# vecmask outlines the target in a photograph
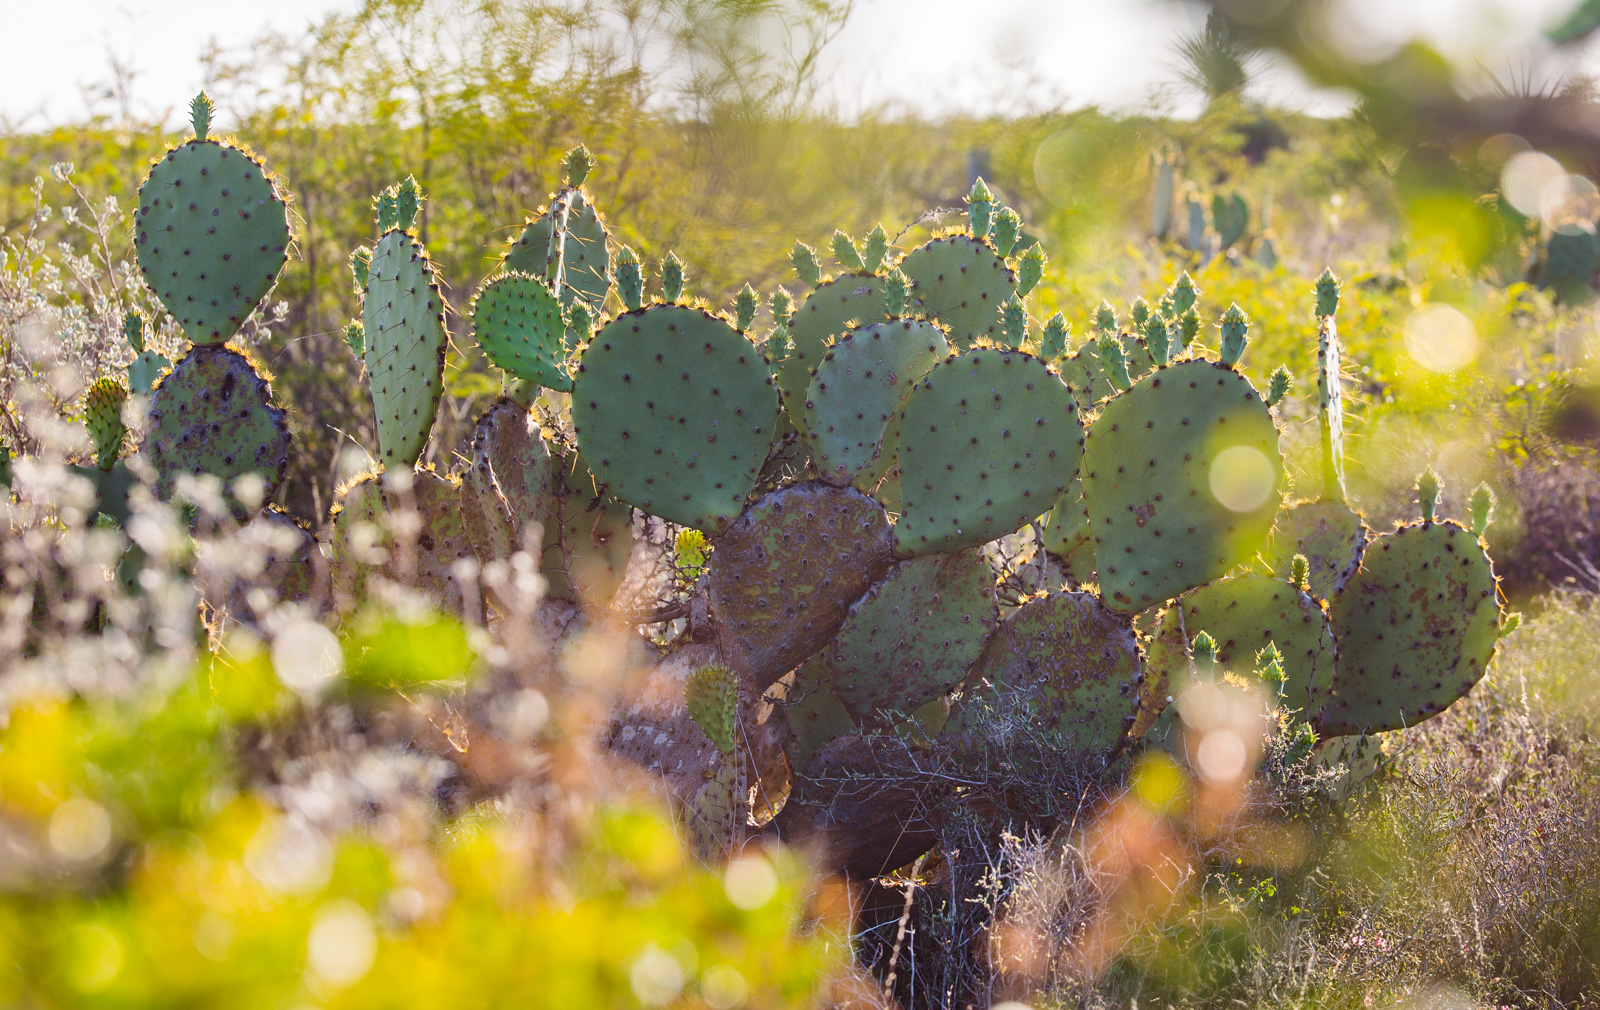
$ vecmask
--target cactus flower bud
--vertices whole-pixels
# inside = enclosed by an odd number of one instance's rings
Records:
[[[888,252],[889,237],[882,225],[878,223],[866,237],[863,253],[863,267],[867,272],[877,273],[884,262]]]
[[[579,187],[583,185],[594,165],[594,157],[587,147],[581,144],[569,151],[564,160],[564,169],[568,186]]]
[[[1234,302],[1224,314],[1221,321],[1222,339],[1220,355],[1223,363],[1231,367],[1236,365],[1241,357],[1248,341],[1249,319]]]
[[[1191,650],[1196,679],[1202,682],[1212,682],[1215,678],[1215,669],[1217,662],[1217,646],[1213,638],[1206,631],[1200,631],[1191,641]]]
[[[1018,284],[1017,293],[1022,296],[1029,294],[1042,279],[1047,261],[1045,253],[1038,244],[1028,248],[1020,258],[1018,266]]]
[[[791,257],[797,273],[801,280],[809,286],[816,287],[821,281],[821,269],[814,250],[809,246],[802,242],[797,241],[791,252]]]
[[[1275,642],[1268,642],[1264,648],[1258,651],[1255,658],[1258,679],[1270,688],[1278,700],[1283,699],[1287,678],[1283,666],[1282,655]]]
[[[1041,357],[1048,363],[1054,363],[1066,354],[1068,341],[1071,331],[1070,324],[1061,313],[1057,312],[1045,323],[1041,346]]]
[[[865,270],[864,261],[853,239],[841,230],[836,230],[831,240],[832,251],[836,259],[845,270],[851,272],[861,272]]]

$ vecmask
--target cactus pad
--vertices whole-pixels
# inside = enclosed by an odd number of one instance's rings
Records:
[[[633,551],[632,508],[601,493],[581,456],[552,459],[553,470],[560,478],[549,517],[544,521],[543,573],[548,581],[550,595],[580,602],[603,605],[611,600],[623,582]]]
[[[272,589],[278,602],[316,602],[324,598],[326,592],[327,566],[314,536],[294,517],[276,506],[269,505],[252,520],[267,548],[261,582]]]
[[[786,330],[788,348],[775,372],[786,415],[803,432],[805,402],[815,369],[822,361],[829,343],[854,328],[883,320],[886,315],[883,278],[862,274],[841,276],[818,286],[796,310]]]
[[[447,337],[443,316],[444,301],[434,281],[434,271],[425,251],[407,231],[391,230],[381,238],[374,252],[369,283],[363,302],[363,322],[366,340],[365,366],[376,415],[380,462],[390,469],[411,467],[421,455],[434,422],[443,389],[443,371]]]
[[[726,528],[742,511],[772,442],[779,409],[769,372],[759,351],[724,320],[684,306],[658,306],[618,317],[597,334],[582,354],[573,392],[573,416],[580,449],[610,494],[664,519],[714,534]]]
[[[291,438],[283,411],[272,403],[270,386],[246,356],[228,347],[196,344],[175,366],[153,393],[147,409],[144,451],[156,472],[158,497],[170,499],[179,474],[210,474],[222,479],[225,493],[231,496],[234,480],[246,473],[256,474],[265,482],[263,497],[269,499],[286,472]]]
[[[1069,592],[1040,597],[1025,604],[1001,623],[972,672],[988,682],[963,699],[962,727],[989,736],[1002,736],[1004,731],[1028,726],[1040,728],[1051,737],[1053,745],[1103,762],[1119,749],[1135,719],[1141,681],[1142,656],[1130,619],[1105,607],[1095,594]]]
[[[488,494],[488,505],[497,505],[495,494],[509,511],[511,524],[511,551],[524,550],[536,558],[542,551],[543,524],[549,521],[557,510],[552,487],[553,475],[550,455],[528,411],[515,403],[502,399],[480,417],[474,432],[471,482],[480,498]],[[549,540],[555,540],[555,532],[550,530]],[[510,554],[496,554],[503,559]],[[485,520],[494,518],[486,513]]]
[[[1500,612],[1492,567],[1479,539],[1453,521],[1409,524],[1374,539],[1365,552],[1359,568],[1332,599],[1331,614],[1339,648],[1332,688],[1318,715],[1317,730],[1326,737],[1372,733],[1413,725],[1445,709],[1483,677],[1499,636]]]
[[[1160,369],[1105,405],[1088,434],[1082,465],[1084,495],[1089,507],[1099,576],[1108,604],[1127,613],[1142,610],[1218,577],[1255,554],[1268,535],[1280,503],[1285,479],[1276,428],[1269,409],[1246,378],[1226,366],[1195,360]]]
[[[719,862],[747,821],[749,812],[748,783],[745,761],[735,756],[725,754],[715,765],[710,775],[692,797],[686,810],[693,850],[697,857],[708,862]]]
[[[981,552],[975,549],[918,558],[900,564],[887,577],[869,590],[852,608],[836,639],[819,654],[827,667],[827,682],[854,717],[864,723],[875,713],[889,711],[906,715],[957,686],[981,651],[997,620],[993,573]]]
[[[688,714],[722,754],[732,754],[737,743],[739,696],[739,683],[734,674],[724,667],[712,665],[699,668],[685,682],[685,702]]]
[[[1334,316],[1326,315],[1319,322],[1317,380],[1319,404],[1319,424],[1322,455],[1321,460],[1322,497],[1331,500],[1342,500],[1345,496],[1345,480],[1343,458],[1343,416],[1341,378],[1341,350]]]
[[[1299,503],[1279,514],[1267,547],[1263,552],[1269,566],[1268,573],[1288,579],[1293,556],[1302,555],[1308,560],[1310,591],[1319,598],[1331,599],[1338,588],[1357,568],[1371,533],[1360,516],[1339,500]]]
[[[130,392],[141,395],[149,395],[165,372],[171,368],[171,361],[163,355],[151,350],[146,350],[139,353],[128,366],[128,384]]]
[[[903,414],[899,453],[901,476],[901,515],[895,527],[896,549],[904,557],[986,543],[1020,528],[1046,511],[1065,490],[1079,464],[1083,430],[1074,398],[1055,373],[1036,358],[1022,352],[980,349],[949,358],[929,372],[909,397]]]
[[[439,607],[447,613],[467,615],[469,603],[476,613],[482,607],[475,588],[465,584],[455,567],[457,562],[476,558],[460,504],[461,492],[459,480],[426,467],[411,470],[409,483],[400,475],[388,472],[382,480],[384,505],[390,513],[414,511],[420,523],[409,556],[401,543],[390,555],[389,574],[398,581],[411,583],[431,596]]]
[[[824,658],[816,655],[795,672],[793,684],[788,691],[789,741],[788,751],[792,768],[801,773],[807,771],[815,754],[830,742],[858,730],[855,722],[828,682],[829,670]]]
[[[726,657],[754,692],[760,692],[829,642],[845,619],[852,604],[893,565],[891,527],[881,506],[857,490],[807,482],[769,494],[746,510],[717,541],[709,565],[707,588],[712,617]]]
[[[109,470],[117,460],[128,429],[122,419],[122,409],[129,392],[115,379],[107,377],[98,380],[89,387],[84,396],[83,415],[95,452],[97,464],[101,470]]]
[[[550,389],[568,391],[572,384],[564,369],[566,324],[560,304],[547,286],[537,278],[524,274],[501,274],[485,282],[474,299],[470,312],[474,334],[490,361],[498,368],[518,378]]]
[[[566,210],[566,233],[562,253],[565,283],[560,293],[562,305],[569,305],[580,297],[594,310],[598,310],[611,286],[609,254],[607,248],[607,231],[601,218],[582,190],[567,190],[528,224],[509,248],[502,264],[505,270],[554,281],[555,264],[551,256],[552,215],[561,213],[563,200],[571,201]]]
[[[1217,642],[1216,662],[1236,675],[1250,677],[1255,671],[1255,655],[1270,642],[1279,649],[1286,679],[1282,696],[1287,707],[1311,715],[1327,692],[1334,673],[1335,645],[1329,621],[1317,601],[1285,580],[1248,574],[1220,580],[1198,588],[1181,598],[1183,627],[1193,632],[1205,631]]]
[[[1016,292],[1017,277],[986,242],[966,236],[951,236],[933,240],[910,252],[901,260],[899,267],[913,283],[912,295],[922,314],[936,319],[948,328],[950,341],[957,350],[968,350],[980,339],[999,340],[1001,328],[1000,306]]]
[[[136,255],[144,279],[194,344],[222,344],[235,334],[272,287],[286,260],[289,237],[286,206],[265,167],[247,152],[233,146],[199,137],[171,150],[151,170],[140,189],[135,226]]]
[[[805,426],[810,435],[812,456],[825,480],[842,485],[855,481],[868,488],[876,485],[893,461],[894,445],[885,440],[886,429],[896,420],[916,382],[950,353],[943,331],[925,321],[896,320],[858,328],[830,347],[819,365],[806,397]]]

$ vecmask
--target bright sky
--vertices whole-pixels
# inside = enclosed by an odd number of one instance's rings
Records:
[[[1116,108],[1140,108],[1159,98],[1176,80],[1172,54],[1174,39],[1203,23],[1204,9],[1190,0],[859,0],[857,13],[831,49],[823,98],[847,114],[888,102],[928,113],[1100,104]],[[268,6],[213,0],[11,0],[5,19],[12,44],[0,65],[0,118],[32,127],[83,116],[88,92],[110,80],[111,56],[133,68],[135,109],[180,108],[204,81],[199,55],[213,37],[224,47],[242,47],[268,28],[290,33],[302,31],[323,12],[354,9],[359,0],[273,0]],[[1573,6],[1573,0],[1343,0],[1335,7],[1334,28],[1352,49],[1377,57],[1414,34],[1423,34],[1454,57],[1479,60],[1502,77],[1520,76],[1540,28]],[[1259,95],[1277,104],[1334,112],[1344,107],[1340,95],[1311,93],[1291,71],[1275,66],[1256,83]],[[1600,71],[1600,58],[1584,56],[1583,66]]]

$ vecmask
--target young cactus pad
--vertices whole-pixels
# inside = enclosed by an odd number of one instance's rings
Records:
[[[565,306],[580,298],[597,311],[611,287],[610,260],[607,244],[608,234],[602,219],[582,190],[568,189],[557,195],[550,206],[529,222],[507,251],[502,264],[504,271],[529,274],[554,284],[558,264],[562,274],[560,300]],[[565,231],[556,235],[563,240],[552,245],[552,227],[558,219],[564,219]]]
[[[899,429],[895,423],[917,381],[951,353],[943,331],[930,322],[902,319],[869,325],[851,332],[827,351],[818,366],[806,397],[805,428],[809,433],[811,454],[824,479],[844,486],[865,473],[870,477],[857,484],[871,490],[888,470],[896,447],[886,440],[886,429]]]
[[[963,236],[952,236],[933,240],[907,254],[898,266],[912,282],[912,295],[922,315],[934,318],[947,327],[952,345],[959,350],[970,349],[979,339],[998,340],[1001,332],[1000,306],[1017,291],[1017,278],[990,246],[982,240]]]
[[[1281,502],[1285,479],[1276,426],[1268,408],[1246,378],[1225,366],[1195,359],[1164,368],[1139,381],[1128,393],[1108,401],[1087,435],[1082,467],[1084,491],[1090,514],[1101,586],[1110,606],[1126,612],[1140,611],[1218,577],[1251,557],[1265,541]]]
[[[521,379],[555,390],[570,391],[571,380],[564,370],[566,324],[560,304],[547,285],[535,277],[524,274],[501,274],[485,282],[475,298],[470,311],[474,333],[489,359],[498,368]]]
[[[833,690],[855,718],[864,723],[874,715],[891,712],[906,714],[959,685],[998,620],[992,572],[981,551],[975,549],[918,558],[901,564],[855,604],[835,640],[821,652]]]
[[[1130,619],[1105,607],[1095,594],[1072,592],[1053,594],[1030,601],[1010,615],[991,638],[974,670],[990,683],[964,698],[958,724],[982,734],[987,724],[1014,725],[1022,723],[1044,730],[1054,747],[1081,755],[1097,766],[1119,750],[1138,710],[1143,658]]]
[[[929,372],[909,397],[903,414],[899,453],[901,473],[901,515],[895,526],[896,550],[904,557],[979,545],[1015,531],[1048,510],[1078,470],[1084,432],[1072,394],[1053,371],[1036,358],[1025,353],[987,348],[952,356]]]
[[[830,342],[858,325],[868,325],[885,319],[884,280],[875,276],[849,275],[829,281],[816,288],[796,310],[787,328],[788,350],[777,370],[777,381],[787,417],[798,429],[804,431],[805,400],[815,368],[821,363]]]
[[[737,744],[739,695],[739,682],[732,672],[722,666],[709,666],[698,669],[685,682],[685,703],[690,718],[708,737],[721,754],[732,754]]]
[[[291,439],[283,411],[272,402],[269,384],[245,355],[225,346],[196,345],[169,372],[152,396],[147,409],[144,453],[157,473],[156,492],[163,499],[170,499],[179,476],[209,474],[221,479],[225,492],[230,493],[236,479],[250,472],[264,481],[263,498],[270,498],[286,472]]]
[[[753,505],[719,538],[710,562],[706,588],[712,617],[724,655],[757,694],[826,644],[844,621],[850,606],[874,583],[886,575],[893,562],[891,526],[882,506],[857,490],[810,482],[774,491]],[[825,556],[826,564],[813,562]]]
[[[443,315],[444,300],[437,287],[427,253],[410,234],[397,228],[386,232],[375,249],[368,288],[364,296],[362,320],[366,339],[365,366],[376,415],[380,460],[387,469],[412,466],[422,454],[443,393],[443,372],[447,338]]]
[[[573,393],[573,419],[580,450],[593,467],[596,478],[617,498],[664,519],[714,534],[726,529],[742,511],[771,444],[779,410],[767,365],[754,345],[723,320],[696,309],[679,306],[660,306],[619,316],[600,331],[581,355]]]
[[[1322,705],[1317,722],[1318,733],[1328,736],[1374,733],[1411,726],[1447,708],[1481,679],[1493,654],[1500,630],[1500,613],[1492,567],[1478,537],[1452,521],[1410,524],[1376,538],[1366,549],[1360,567],[1331,600],[1331,615],[1339,646],[1331,695]]]
[[[286,205],[266,168],[246,150],[204,136],[208,115],[196,114],[196,138],[169,151],[152,169],[141,186],[135,224],[136,256],[144,279],[194,344],[222,344],[235,334],[272,287],[286,259],[289,236]]]
[[[97,467],[107,472],[117,461],[127,430],[122,418],[122,409],[129,392],[115,379],[106,376],[93,383],[84,395],[83,417],[95,451]]]

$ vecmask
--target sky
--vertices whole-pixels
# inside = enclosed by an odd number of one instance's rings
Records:
[[[1186,98],[1175,86],[1172,44],[1204,22],[1204,8],[1190,0],[858,0],[857,12],[827,53],[819,100],[847,116],[885,105],[929,115],[1097,105],[1119,109],[1146,108],[1154,102],[1182,115]],[[133,106],[137,112],[181,107],[204,81],[200,55],[212,39],[225,48],[243,48],[267,30],[300,33],[326,12],[355,9],[359,0],[274,0],[269,6],[210,0],[9,0],[8,37],[33,43],[11,46],[0,66],[0,122],[32,128],[84,117],[87,97],[110,80],[113,57],[133,70]],[[1376,58],[1417,34],[1469,66],[1476,59],[1496,75],[1513,76],[1526,65],[1541,28],[1573,5],[1572,0],[1338,0],[1331,15],[1336,35],[1355,53]],[[1334,115],[1348,106],[1344,95],[1311,90],[1291,68],[1271,64],[1256,81],[1256,97],[1280,105]],[[1581,66],[1600,73],[1600,55],[1584,54]]]

